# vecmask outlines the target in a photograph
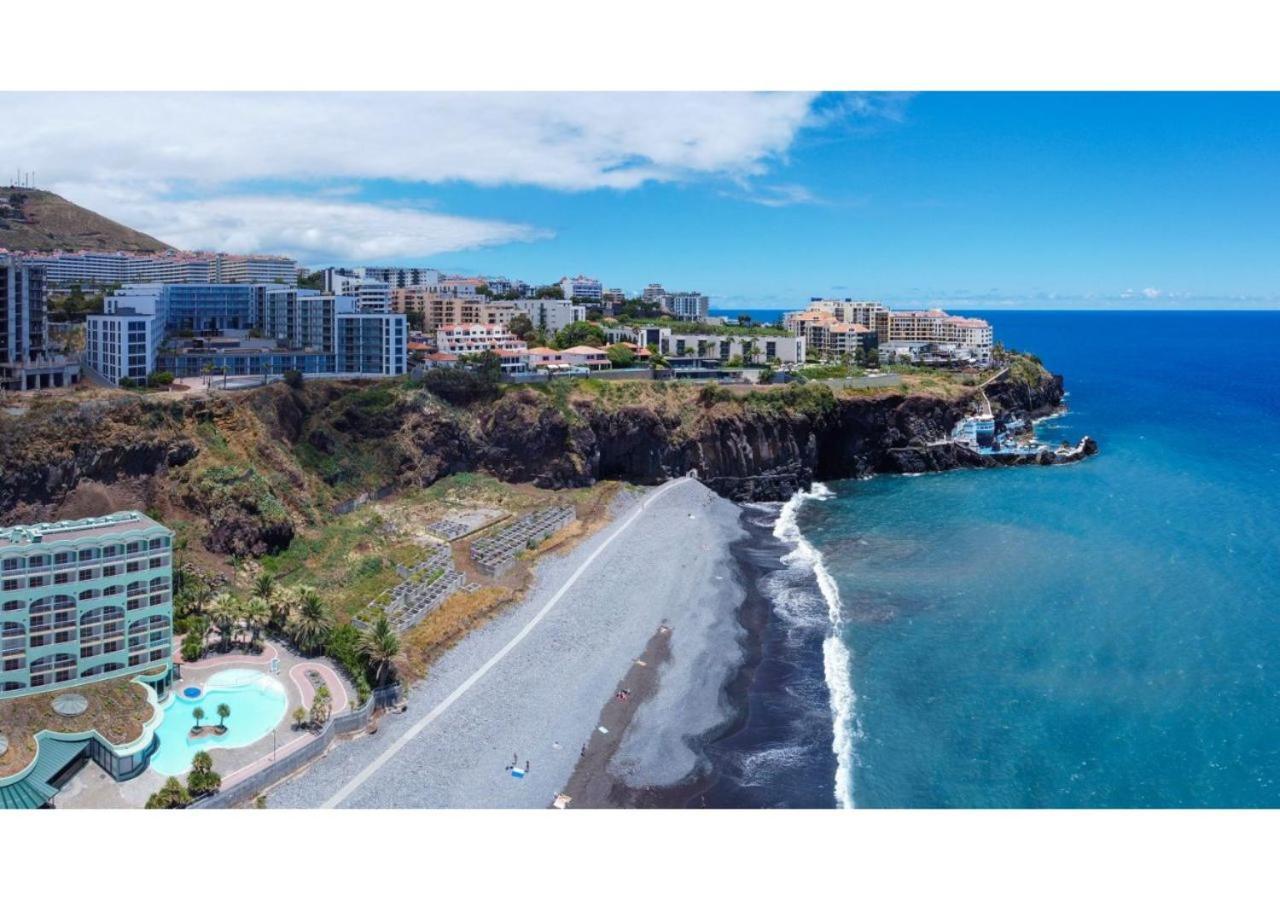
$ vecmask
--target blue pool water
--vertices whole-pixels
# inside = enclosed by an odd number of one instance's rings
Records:
[[[830,690],[807,702],[833,724],[824,734],[810,729],[807,746],[836,747],[825,759],[770,748],[795,766],[752,788],[749,803],[810,805],[812,784],[822,784],[827,803],[873,807],[1280,807],[1280,366],[1279,313],[1006,313],[984,313],[1006,344],[1037,353],[1067,380],[1069,414],[1041,426],[1047,441],[1094,435],[1101,455],[1074,466],[976,471],[838,482],[786,510],[812,557],[791,562],[825,577],[839,626],[832,633],[826,598],[806,606],[789,596],[790,613],[804,609],[832,639],[799,646],[796,666],[824,676]],[[769,735],[768,709],[754,727]]]
[[[192,756],[201,749],[245,747],[268,735],[284,717],[287,706],[287,692],[275,676],[249,669],[230,669],[213,674],[204,686],[203,694],[194,699],[183,695],[187,689],[173,697],[157,730],[161,745],[151,761],[151,768],[163,775],[179,775],[190,770]],[[199,706],[206,714],[203,722],[206,726],[218,724],[217,707],[225,702],[232,714],[226,719],[227,733],[215,736],[207,729],[203,738],[191,739],[187,735],[195,723],[192,713]]]

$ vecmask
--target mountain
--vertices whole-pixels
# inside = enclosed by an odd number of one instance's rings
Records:
[[[19,187],[0,188],[0,249],[19,251],[89,250],[112,251],[157,252],[174,248],[146,234],[120,224],[48,191]]]

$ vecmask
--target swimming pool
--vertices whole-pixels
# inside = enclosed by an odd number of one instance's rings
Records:
[[[282,684],[273,675],[249,669],[230,669],[213,674],[205,684],[202,694],[194,698],[184,696],[185,691],[176,693],[163,712],[163,718],[156,732],[160,739],[160,746],[150,762],[151,768],[163,775],[181,775],[190,769],[192,756],[201,749],[245,747],[268,735],[284,717],[287,706],[287,694]],[[188,738],[188,732],[195,723],[192,713],[198,707],[204,710],[205,735],[197,739]],[[221,735],[214,734],[210,727],[218,724],[217,706],[225,703],[232,712],[226,720],[227,732]]]

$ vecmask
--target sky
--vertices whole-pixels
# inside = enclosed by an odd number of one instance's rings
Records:
[[[545,283],[582,272],[634,293],[653,280],[672,290],[701,290],[719,307],[786,307],[820,295],[961,308],[1280,308],[1280,93],[980,93],[866,94],[732,93],[36,94],[0,93],[0,114],[11,126],[0,131],[0,177],[33,169],[38,185],[181,248],[289,254],[307,265],[410,264]]]

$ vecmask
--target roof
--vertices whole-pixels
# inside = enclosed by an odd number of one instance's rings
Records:
[[[565,352],[544,346],[529,348],[528,352],[531,354],[537,353],[543,355],[556,355]]]
[[[604,354],[606,352],[604,348],[582,345],[578,345],[559,352],[567,354],[584,355]]]
[[[0,529],[0,549],[20,545],[24,546],[78,539],[83,537],[122,533],[163,526],[139,511],[131,510],[98,517],[21,525]]]
[[[89,744],[89,740],[68,741],[42,734],[37,740],[38,747],[36,761],[30,772],[18,781],[0,787],[0,809],[34,809],[42,806],[58,793],[58,789],[51,786],[50,782],[55,778],[75,759],[82,753]]]
[[[453,354],[441,352],[427,354],[428,359],[441,362],[450,361],[457,361],[458,357]]]

